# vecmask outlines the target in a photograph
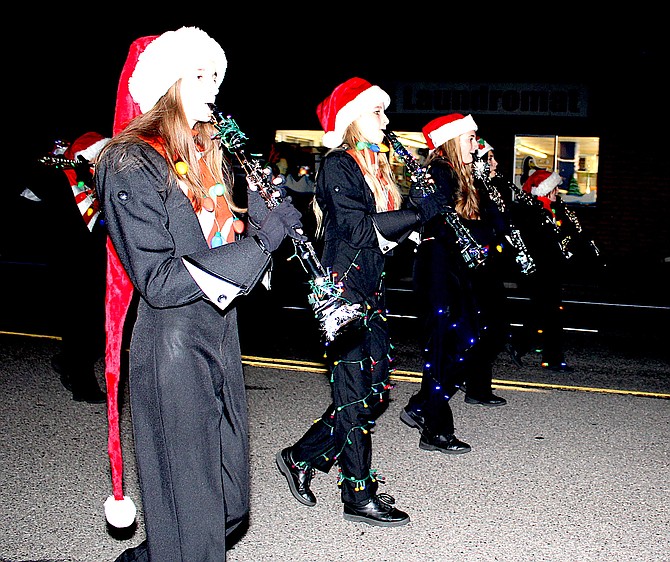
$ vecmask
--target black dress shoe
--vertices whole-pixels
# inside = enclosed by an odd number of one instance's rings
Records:
[[[432,435],[428,432],[423,432],[419,444],[419,448],[428,451],[436,451],[448,454],[463,454],[471,451],[471,446],[466,443],[461,441],[452,434],[442,434]]]
[[[422,432],[425,428],[425,420],[423,415],[415,410],[409,404],[400,412],[400,420],[404,423],[410,427],[418,429]]]
[[[392,527],[404,525],[410,522],[409,515],[393,506],[395,502],[394,498],[386,494],[379,494],[374,496],[366,503],[362,505],[348,504],[344,503],[344,519],[348,521],[357,522],[362,522],[373,526]]]
[[[72,396],[74,401],[81,402],[86,402],[92,404],[99,404],[106,403],[107,397],[105,393],[99,388],[97,381],[91,381],[82,385],[76,385],[72,386]]]
[[[541,362],[541,368],[557,372],[561,372],[568,373],[574,372],[574,368],[568,366],[565,362],[553,363],[545,362]]]
[[[62,362],[62,358],[60,354],[57,354],[51,357],[51,365],[54,371],[60,375],[60,379],[61,383],[66,390],[72,391],[72,387],[69,375],[63,366]]]
[[[276,458],[276,463],[280,471],[286,478],[292,495],[301,503],[311,507],[316,505],[316,499],[309,486],[310,485],[313,473],[311,467],[306,468],[302,468],[293,461],[290,448],[286,448],[277,453]]]
[[[471,396],[466,394],[464,401],[468,404],[475,404],[487,406],[502,406],[507,403],[506,399],[495,395],[492,392],[489,396],[483,397],[479,397]]]
[[[148,550],[147,543],[146,539],[135,547],[128,548],[122,553],[117,558],[114,562],[148,562]]]

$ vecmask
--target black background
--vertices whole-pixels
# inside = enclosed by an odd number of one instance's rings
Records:
[[[651,111],[662,92],[658,88],[667,64],[665,41],[653,29],[659,17],[652,12],[585,16],[555,5],[543,15],[538,8],[518,14],[509,8],[486,8],[470,2],[461,15],[450,6],[414,5],[391,11],[381,4],[317,4],[284,6],[184,4],[169,12],[166,7],[133,15],[128,4],[44,7],[5,21],[5,40],[13,33],[17,36],[5,46],[7,110],[11,134],[4,139],[19,149],[6,146],[18,158],[37,158],[50,150],[55,138],[73,139],[90,130],[110,136],[118,79],[130,45],[136,38],[188,26],[200,27],[220,43],[227,55],[228,68],[216,103],[222,111],[232,115],[258,151],[267,151],[277,128],[320,128],[314,108],[338,83],[357,75],[381,86],[393,81],[518,81],[575,82],[612,89],[615,103],[622,103],[622,111]],[[623,85],[639,95],[639,99],[617,99]]]

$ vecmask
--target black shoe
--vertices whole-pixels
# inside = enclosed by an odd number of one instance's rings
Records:
[[[73,387],[72,392],[73,400],[80,402],[86,402],[92,404],[99,404],[106,403],[107,397],[105,393],[99,388],[97,381],[92,381],[81,388]]]
[[[72,387],[69,375],[63,366],[62,362],[62,358],[60,354],[53,355],[51,359],[51,365],[54,371],[60,375],[60,379],[61,383],[66,390],[72,391]]]
[[[440,434],[432,436],[427,432],[423,432],[419,444],[419,448],[428,451],[437,451],[448,454],[463,454],[471,451],[471,446],[466,443],[461,441],[452,434]]]
[[[390,496],[386,494],[379,494],[372,497],[367,503],[362,505],[344,504],[344,519],[348,521],[365,523],[373,526],[392,527],[404,525],[411,521],[408,514],[393,507],[395,500]]]
[[[146,539],[137,546],[129,548],[124,551],[114,562],[148,562],[148,550],[147,543]]]
[[[508,354],[510,358],[517,368],[522,368],[523,366],[522,358],[522,354],[515,348],[513,344],[509,342],[505,344],[505,350]]]
[[[477,397],[471,396],[466,394],[464,401],[468,404],[475,404],[487,406],[502,406],[507,403],[506,399],[495,395],[492,392],[489,396],[483,397]]]
[[[574,372],[574,368],[568,366],[565,362],[555,363],[541,362],[541,368],[557,372],[561,372],[568,373]]]
[[[423,432],[425,428],[425,420],[423,415],[415,410],[410,407],[412,406],[408,405],[400,412],[400,420],[404,423],[410,427],[418,429]]]
[[[313,473],[311,467],[304,469],[299,466],[293,461],[290,448],[286,448],[277,453],[276,458],[276,463],[280,471],[286,478],[292,495],[301,503],[311,507],[316,505],[316,499],[309,486],[310,485]]]

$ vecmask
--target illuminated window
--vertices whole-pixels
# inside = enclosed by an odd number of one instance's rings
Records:
[[[564,179],[558,188],[562,198],[566,203],[587,205],[594,204],[597,199],[599,148],[599,137],[569,137],[530,135],[515,135],[514,182],[521,187],[530,173],[537,169],[555,171]]]

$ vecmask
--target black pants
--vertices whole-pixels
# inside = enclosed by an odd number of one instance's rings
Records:
[[[324,413],[292,447],[292,455],[295,462],[307,462],[314,468],[326,473],[337,463],[341,471],[340,480],[342,501],[351,504],[366,503],[376,492],[378,485],[372,468],[372,447],[371,432],[376,420],[387,407],[389,396],[389,361],[390,344],[385,322],[376,311],[368,318],[367,326],[356,332],[344,334],[329,346],[328,358],[331,368],[331,386],[332,402]]]
[[[425,243],[415,269],[416,292],[422,324],[423,357],[424,361],[421,389],[410,401],[408,406],[413,410],[421,409],[427,429],[434,434],[454,434],[454,422],[449,400],[465,383],[468,395],[485,398],[491,394],[492,366],[508,335],[509,325],[503,283],[495,264],[481,266],[470,271],[439,244]]]
[[[554,364],[564,361],[563,338],[562,280],[558,271],[545,269],[538,269],[538,271],[523,281],[530,300],[528,312],[524,320],[524,328],[522,333],[519,337],[517,346],[520,351],[527,351],[534,347],[542,349],[542,361]]]

